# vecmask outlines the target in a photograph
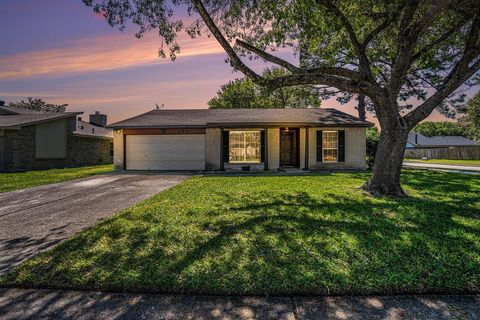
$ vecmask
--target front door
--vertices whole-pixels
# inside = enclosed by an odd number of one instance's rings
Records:
[[[280,128],[280,167],[298,167],[298,149],[297,151],[298,145],[298,129],[292,129]]]

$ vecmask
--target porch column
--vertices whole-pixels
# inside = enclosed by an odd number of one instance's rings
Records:
[[[264,128],[264,144],[265,144],[263,148],[264,150],[264,171],[268,171],[269,170],[268,161],[268,128]]]
[[[304,151],[305,153],[304,157],[305,161],[304,160],[305,164],[304,170],[308,170],[309,168],[309,161],[308,163],[309,156],[309,127],[306,127],[305,130],[305,147]]]
[[[220,130],[220,166],[220,170],[222,171],[226,170],[224,168],[224,130],[223,126]]]

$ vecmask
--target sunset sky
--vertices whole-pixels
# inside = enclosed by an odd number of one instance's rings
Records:
[[[214,96],[221,85],[235,78],[243,77],[239,72],[233,73],[231,67],[224,62],[226,56],[214,39],[206,38],[192,40],[182,34],[180,41],[182,52],[175,62],[157,57],[161,42],[153,32],[141,40],[134,37],[135,27],[128,28],[123,33],[110,27],[79,0],[0,0],[0,100],[18,101],[29,96],[42,98],[52,103],[69,103],[68,111],[83,111],[87,114],[96,110],[108,114],[110,123],[124,119],[153,109],[156,104],[164,104],[167,109],[184,108],[206,108],[208,100]],[[356,115],[353,105],[341,106],[333,100],[323,102],[322,107],[336,107]],[[253,65],[258,71],[266,66],[260,61],[254,61]],[[440,119],[440,115],[434,115],[431,119]],[[294,59],[284,52],[284,57]]]

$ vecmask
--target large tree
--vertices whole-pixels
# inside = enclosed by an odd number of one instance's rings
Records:
[[[14,107],[21,108],[34,111],[47,112],[52,112],[56,113],[60,112],[65,112],[66,108],[68,104],[57,105],[48,103],[42,99],[29,97],[28,96],[27,101],[22,100],[19,102],[10,102],[9,105]]]
[[[199,36],[205,30],[215,37],[225,51],[233,68],[241,72],[258,84],[272,89],[307,84],[331,87],[349,94],[367,96],[381,125],[381,134],[372,176],[363,187],[370,192],[393,195],[404,195],[399,181],[408,132],[435,109],[451,114],[463,97],[460,91],[463,87],[472,85],[480,68],[480,6],[478,0],[235,0],[83,0],[87,5],[94,6],[95,11],[104,15],[109,24],[124,27],[129,20],[140,26],[137,37],[152,29],[156,29],[168,47],[171,59],[181,50],[176,37],[184,27],[193,38]],[[254,55],[288,70],[293,74],[270,79],[266,78],[254,71],[243,58],[244,55]],[[315,65],[296,65],[274,54],[277,48],[291,48],[293,52],[306,51],[307,55],[316,57]],[[179,9],[186,8],[189,13],[201,17],[186,26],[174,11],[175,6]],[[165,55],[163,47],[159,54]]]
[[[320,107],[321,102],[318,89],[313,86],[309,85],[286,87],[279,88],[275,90],[271,90],[267,87],[259,86],[254,83],[250,78],[246,77],[231,81],[221,87],[216,96],[208,102],[209,107],[213,109],[220,108],[294,108]],[[289,72],[281,68],[268,68],[263,72],[262,76],[266,78],[273,78],[283,76],[290,74]]]

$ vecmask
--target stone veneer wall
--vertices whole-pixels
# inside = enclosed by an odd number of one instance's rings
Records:
[[[48,169],[113,163],[110,154],[110,144],[113,139],[90,138],[77,136],[73,134],[76,128],[76,120],[74,116],[65,120],[67,123],[67,155],[65,159],[35,159],[35,144],[36,126],[32,125],[23,127],[19,130],[5,130],[3,137],[3,162],[4,166],[3,171],[13,172],[20,171]]]

